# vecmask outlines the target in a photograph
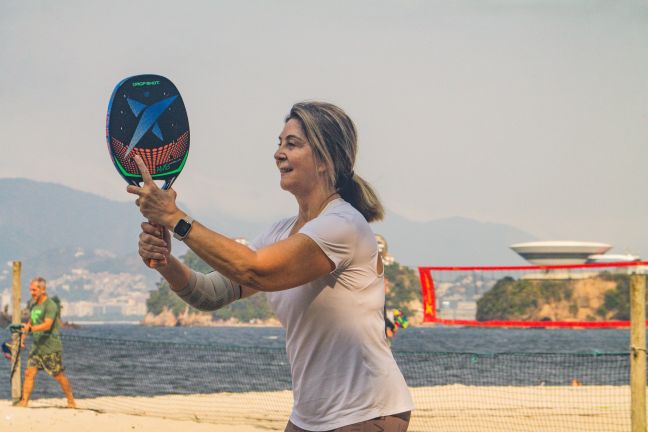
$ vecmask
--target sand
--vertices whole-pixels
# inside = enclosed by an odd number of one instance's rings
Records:
[[[128,431],[238,432],[283,431],[290,411],[292,397],[290,391],[276,392],[224,393],[204,395],[173,395],[150,397],[111,397],[78,399],[79,410],[66,409],[64,399],[40,399],[32,402],[29,408],[12,407],[9,401],[0,401],[0,431],[35,431],[62,432],[85,431],[101,432]],[[570,432],[574,431],[609,432],[630,430],[629,388],[624,386],[536,387],[478,387],[457,385],[411,388],[416,407],[408,432],[439,431]]]
[[[175,432],[222,432],[226,431],[237,432],[265,432],[269,430],[253,426],[233,425],[222,425],[170,419],[157,417],[141,416],[113,413],[98,413],[93,411],[80,409],[72,410],[61,408],[22,408],[12,407],[8,401],[1,401],[0,406],[0,431],[32,432],[78,432],[106,432],[136,431]]]

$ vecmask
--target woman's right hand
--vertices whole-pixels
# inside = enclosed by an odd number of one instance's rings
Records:
[[[151,268],[157,268],[166,266],[171,252],[171,240],[170,233],[167,228],[145,222],[144,221],[141,225],[142,231],[139,237],[139,255],[147,266]],[[160,230],[162,230],[162,235],[160,238]]]

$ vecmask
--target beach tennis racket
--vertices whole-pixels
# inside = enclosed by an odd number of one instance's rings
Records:
[[[4,357],[11,362],[10,371],[10,384],[18,368],[17,367],[21,354],[22,347],[21,340],[23,333],[21,324],[13,324],[9,326],[13,338],[1,344],[1,350]],[[12,353],[15,347],[15,354]]]
[[[143,179],[133,158],[136,154],[141,157],[154,180],[163,181],[162,189],[170,188],[181,172],[187,160],[190,140],[188,117],[182,98],[177,88],[169,79],[158,75],[147,74],[129,77],[119,82],[113,91],[109,102],[106,125],[106,137],[110,156],[117,171],[129,184],[139,186]],[[150,266],[155,267],[152,259]]]
[[[19,333],[14,343],[16,345],[15,352],[15,356],[10,357],[11,362],[10,375],[10,383],[13,379],[14,375],[17,370],[17,366],[21,355],[22,347],[21,338],[22,334]]]
[[[108,108],[106,127],[106,135],[109,153],[118,173],[130,184],[139,186],[143,179],[132,157],[138,155],[142,158],[153,179],[165,181],[161,189],[169,189],[182,170],[187,160],[190,140],[188,119],[183,100],[176,86],[167,78],[157,75],[137,75],[122,80],[113,91]]]

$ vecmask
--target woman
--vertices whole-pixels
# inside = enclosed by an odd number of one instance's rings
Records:
[[[208,229],[177,208],[175,191],[161,191],[152,181],[141,159],[135,159],[145,180],[143,187],[128,186],[128,192],[138,195],[136,203],[149,222],[142,224],[138,251],[145,262],[156,268],[180,297],[201,310],[215,310],[238,299],[263,291],[286,331],[286,347],[291,366],[294,398],[294,407],[285,431],[350,431],[379,430],[403,432],[407,430],[412,403],[408,389],[387,344],[384,332],[384,286],[383,267],[369,222],[383,218],[383,208],[370,186],[352,171],[358,146],[354,123],[340,108],[327,103],[307,102],[294,105],[285,122],[274,157],[281,176],[280,186],[294,195],[300,208],[296,216],[281,220],[256,239],[250,248]],[[170,230],[216,271],[207,275],[196,273],[170,254]],[[162,239],[157,236],[157,228],[153,224],[164,226]]]

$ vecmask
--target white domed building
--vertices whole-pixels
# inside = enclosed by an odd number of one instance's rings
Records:
[[[540,266],[555,265],[583,264],[586,263],[589,257],[594,255],[598,256],[602,256],[613,247],[606,243],[572,241],[539,241],[535,242],[518,243],[510,246],[510,248],[531,264]]]
[[[509,247],[531,264],[539,266],[573,265],[588,264],[609,264],[641,261],[640,257],[629,254],[606,254],[613,246],[608,244],[595,242],[567,241],[538,241],[514,244]],[[522,279],[571,279],[586,278],[596,274],[596,270],[588,271],[584,269],[573,271],[569,269],[545,269],[540,272],[534,272],[523,275]],[[630,267],[609,268],[607,271],[622,272],[632,271]]]

